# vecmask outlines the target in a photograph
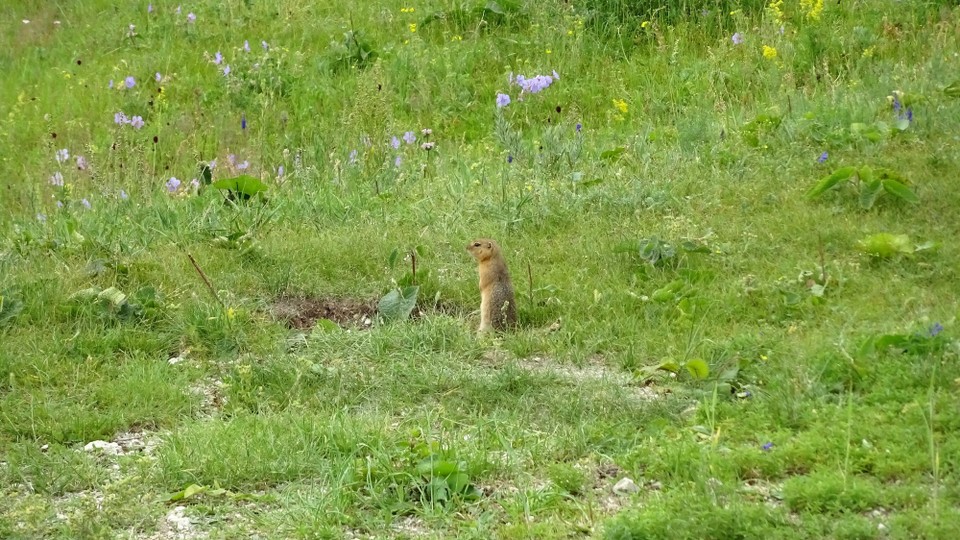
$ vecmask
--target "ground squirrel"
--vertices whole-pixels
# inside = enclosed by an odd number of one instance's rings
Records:
[[[516,324],[516,307],[515,296],[505,259],[498,244],[490,239],[477,239],[469,244],[465,249],[479,262],[479,283],[481,294],[481,319],[479,333],[491,330],[502,330]]]

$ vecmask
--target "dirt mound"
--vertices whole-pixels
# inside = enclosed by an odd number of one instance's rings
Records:
[[[328,319],[343,327],[355,327],[364,328],[369,327],[376,311],[374,302],[351,298],[298,296],[292,295],[283,295],[274,300],[271,306],[271,313],[292,328],[299,329],[308,329],[313,327],[319,319]]]

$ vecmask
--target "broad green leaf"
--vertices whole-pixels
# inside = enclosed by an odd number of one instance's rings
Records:
[[[684,364],[689,373],[696,379],[702,380],[705,379],[709,376],[709,368],[706,362],[701,359],[693,359]]]
[[[904,131],[908,129],[910,125],[910,121],[906,118],[902,118],[895,121],[894,125],[895,129],[900,131]]]
[[[252,197],[267,190],[268,186],[258,179],[248,175],[241,175],[234,178],[222,179],[212,183],[213,188],[234,191],[248,198]]]
[[[388,258],[388,267],[392,269],[394,268],[397,261],[399,257],[399,249],[394,248],[391,252]]]
[[[111,287],[100,292],[97,296],[98,300],[107,302],[115,308],[120,308],[126,301],[127,296],[125,294],[115,287]]]
[[[392,290],[379,301],[378,306],[378,314],[385,320],[400,320],[408,318],[415,307],[419,290],[419,286],[413,285],[400,290],[396,289]]]
[[[460,471],[457,462],[446,460],[441,460],[433,458],[428,458],[421,461],[418,465],[417,469],[420,474],[424,476],[445,477],[449,476]]]
[[[828,176],[820,180],[817,185],[812,188],[807,194],[808,197],[813,198],[834,187],[841,182],[850,178],[857,171],[857,167],[849,166],[838,169]]]
[[[466,493],[470,487],[470,477],[465,473],[460,472],[450,475],[447,479],[447,483],[452,492],[459,494]]]
[[[903,184],[892,178],[884,178],[881,180],[883,189],[890,194],[904,201],[915,204],[920,202],[919,199],[915,193]]]
[[[861,208],[868,209],[872,208],[875,203],[877,198],[881,192],[883,187],[881,181],[877,179],[872,179],[861,184],[860,199]]]
[[[674,361],[669,360],[661,363],[657,368],[658,369],[675,373],[678,373],[680,369],[680,365]]]
[[[709,247],[702,243],[693,241],[685,241],[680,244],[680,246],[683,250],[690,253],[700,253],[709,254],[713,252]]]
[[[933,241],[929,241],[916,245],[913,252],[918,252],[936,250],[939,246],[939,244]]]
[[[323,333],[331,333],[340,331],[341,327],[336,323],[329,319],[321,318],[316,320],[314,326],[314,330]]]

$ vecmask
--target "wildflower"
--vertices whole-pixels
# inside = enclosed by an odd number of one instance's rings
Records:
[[[400,141],[396,136],[392,136],[391,139],[391,146],[394,150],[399,149],[400,145]]]
[[[582,129],[582,124],[578,122],[575,126],[575,129],[577,133],[580,133]]]
[[[770,442],[768,442],[761,446],[764,451],[770,451],[774,445],[774,443]]]
[[[215,169],[217,164],[217,159],[214,159],[210,161],[208,165],[211,170]]]
[[[739,45],[743,43],[744,41],[744,37],[742,33],[738,32],[737,32],[733,34],[732,38],[731,38],[734,45]]]
[[[220,51],[217,51],[214,56],[213,64],[220,65],[223,59],[223,57]]]
[[[133,76],[127,76],[124,81],[125,86],[128,90],[129,89],[133,88],[136,84],[135,79]]]
[[[777,56],[777,52],[776,48],[765,45],[763,45],[762,50],[762,54],[766,59],[771,60],[775,59]]]
[[[230,74],[231,70],[230,66],[228,65],[226,65],[223,69],[223,74],[224,76],[228,76]]]
[[[818,157],[817,162],[820,163],[824,163],[828,158],[828,153],[829,152],[825,151]]]
[[[245,130],[247,126],[247,122],[245,117],[245,113],[242,113],[241,124],[242,131],[243,130]]]
[[[115,113],[114,118],[114,122],[119,125],[129,123],[129,120],[123,112],[119,112]]]
[[[397,155],[394,162],[394,166],[397,168],[400,168],[402,161],[402,157],[398,155],[398,157]]]
[[[80,170],[86,170],[87,166],[88,166],[87,161],[84,156],[81,155],[76,157],[76,165],[79,171]]]
[[[177,191],[181,185],[181,181],[175,177],[171,177],[165,184],[168,192],[173,193]]]
[[[133,116],[130,120],[130,125],[136,129],[141,129],[145,124],[141,116]]]
[[[280,177],[284,176],[285,172],[285,169],[283,165],[280,165],[277,170],[277,176]]]
[[[426,137],[431,135],[432,133],[432,129],[428,128],[426,128],[421,130],[422,135],[423,135]]]
[[[502,108],[510,104],[511,100],[509,95],[501,93],[498,93],[496,97],[496,105],[498,108]]]
[[[181,11],[181,6],[178,6],[175,11],[176,15],[180,15]]]
[[[422,144],[421,143],[421,148],[427,151],[428,151],[432,150],[435,146],[435,142],[426,142]]]
[[[409,25],[408,26],[411,33],[416,33],[417,29],[417,24],[415,23],[409,23]]]
[[[938,322],[933,325],[929,331],[929,336],[931,337],[935,337],[940,333],[941,333],[944,328],[940,322]]]
[[[193,178],[190,183],[192,188],[195,189],[199,189],[200,184],[198,180],[199,179]]]
[[[235,165],[235,155],[233,154],[229,154],[227,157],[227,159],[231,166]]]
[[[148,13],[152,13],[153,12],[153,8],[152,3],[149,3],[147,9]]]
[[[40,222],[42,223],[46,223],[47,217],[45,214],[41,213],[37,213],[36,215],[36,219]]]
[[[248,40],[245,40],[243,46],[244,51],[248,53],[251,51],[250,45]]]
[[[416,137],[414,133],[411,131],[407,131],[403,136],[403,140],[408,144],[412,144],[416,141]]]
[[[127,200],[129,196],[128,195],[125,191],[126,190],[121,189],[119,195],[122,200]]]
[[[90,202],[89,202],[87,198],[83,198],[81,201],[81,203],[85,208],[90,209],[92,208],[92,206]]]
[[[162,79],[162,76],[160,72],[156,72],[155,75],[155,81],[159,83]]]
[[[521,75],[517,75],[516,80],[517,85],[521,87],[524,92],[535,94],[549,87],[552,83],[554,79],[550,76],[539,75],[532,78],[527,78]]]
[[[261,43],[261,45],[264,51],[265,51],[269,50],[269,46],[267,42],[264,39]]]
[[[188,22],[193,23],[194,23],[196,19],[196,15],[192,12],[190,12],[189,14],[188,12],[187,18]]]
[[[246,160],[237,165],[237,169],[240,170],[245,170],[250,167],[249,166],[249,162]]]
[[[59,208],[63,208],[64,204],[63,202],[58,200],[57,202],[56,200],[56,206]]]
[[[108,88],[111,89],[115,88],[114,87],[114,80],[112,79],[110,79],[108,84]]]
[[[553,70],[552,73],[553,78],[556,80],[560,80],[560,77],[556,70]]]
[[[68,149],[61,149],[56,152],[56,159],[58,163],[62,163],[69,159],[69,153]]]
[[[906,119],[910,122],[914,121],[913,120],[913,116],[912,107],[908,106],[907,108],[906,115]]]
[[[613,104],[616,109],[622,114],[627,113],[628,109],[628,105],[625,100],[621,99],[613,99]]]
[[[508,164],[513,162],[514,159],[512,155],[508,155],[507,158],[507,162]]]
[[[357,150],[355,149],[350,152],[349,157],[349,163],[351,164],[356,163],[357,159]]]
[[[64,180],[61,172],[57,171],[51,176],[49,180],[51,184],[58,187],[62,187],[64,184]]]
[[[899,99],[899,91],[894,91],[892,95],[893,99],[892,104],[893,109],[895,113],[899,114],[901,110],[902,105]]]

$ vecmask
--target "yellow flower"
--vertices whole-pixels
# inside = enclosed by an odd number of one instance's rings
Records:
[[[415,23],[411,23],[410,22],[409,27],[410,32],[415,33],[416,33],[417,29],[417,24]]]
[[[641,28],[645,28],[650,25],[650,21],[643,21],[641,24]]]
[[[784,14],[781,8],[784,0],[777,0],[775,1],[771,1],[767,8],[774,17],[778,24],[783,24],[785,20]]]
[[[458,35],[454,35],[451,39],[451,41],[461,41],[463,40],[462,36]]]
[[[808,19],[819,20],[824,7],[824,3],[823,0],[800,0],[801,8],[806,11],[806,16]]]
[[[551,54],[552,52],[552,50],[550,49],[546,49],[545,52],[547,54]]]
[[[233,320],[235,316],[235,311],[233,307],[229,307],[227,311],[227,317],[229,320]]]
[[[568,30],[567,33],[568,36],[572,36],[574,33],[575,32],[571,29],[572,30]]]
[[[625,100],[621,99],[613,99],[613,105],[619,112],[623,114],[627,113],[628,109],[628,105]]]
[[[763,56],[767,59],[772,60],[777,57],[777,52],[776,48],[765,45],[763,45],[762,52]]]

